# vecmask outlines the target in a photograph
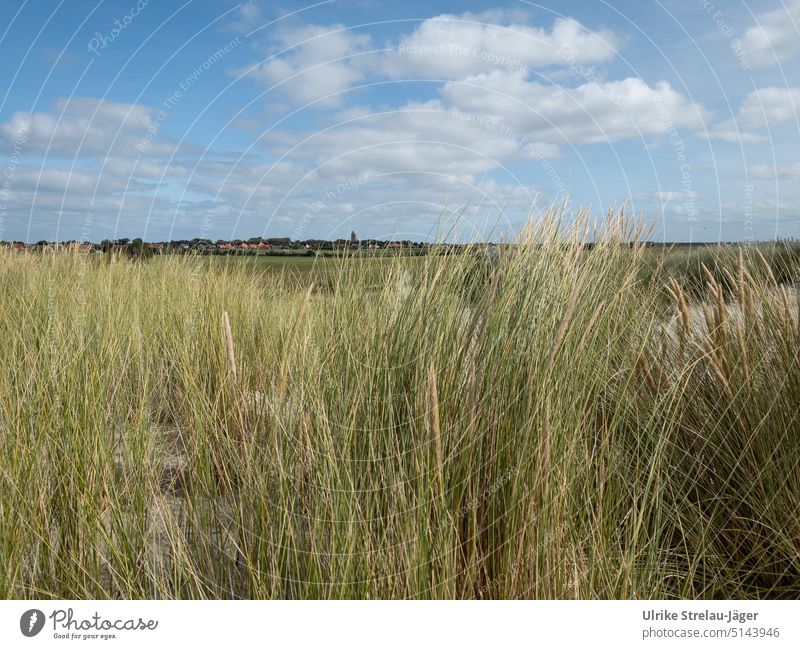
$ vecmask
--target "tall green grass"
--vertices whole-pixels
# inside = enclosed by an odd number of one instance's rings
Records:
[[[800,429],[797,418],[800,390],[798,301],[753,253],[719,260],[697,291],[652,271],[654,251],[623,244],[642,235],[621,217],[606,224],[591,252],[577,244],[590,234],[582,218],[570,229],[554,218],[531,228],[494,258],[480,250],[382,262],[378,272],[367,258],[339,259],[333,269],[296,278],[202,258],[166,257],[145,261],[67,254],[0,254],[0,564],[0,596],[7,598],[555,598],[790,597],[800,596]]]

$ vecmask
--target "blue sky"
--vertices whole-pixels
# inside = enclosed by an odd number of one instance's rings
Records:
[[[5,2],[0,32],[4,65],[0,69],[0,240],[143,238],[150,240],[268,236],[338,238],[355,229],[360,236],[422,240],[447,231],[460,240],[507,237],[556,201],[603,216],[611,202],[624,202],[654,228],[652,239],[673,241],[758,240],[800,236],[800,1],[685,0],[597,2],[383,2],[343,0],[316,3],[198,0],[12,1]]]

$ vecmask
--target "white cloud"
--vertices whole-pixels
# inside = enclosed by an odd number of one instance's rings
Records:
[[[324,106],[342,104],[339,94],[366,80],[376,78],[457,79],[495,70],[522,71],[543,67],[605,62],[613,58],[620,44],[619,36],[607,29],[591,31],[572,18],[557,18],[550,29],[525,25],[519,12],[494,10],[478,14],[468,12],[458,15],[445,14],[422,21],[415,30],[383,48],[378,48],[369,35],[357,33],[340,24],[294,27],[277,31],[270,56],[263,62],[235,71],[269,87],[276,86],[278,91],[300,104],[317,101]]]
[[[710,118],[709,111],[675,91],[668,82],[662,81],[651,87],[638,77],[604,83],[587,83],[572,89],[528,81],[518,72],[509,73],[493,72],[445,85],[441,93],[447,102],[465,112],[490,115],[531,139],[560,144],[575,144],[610,141],[667,134],[671,128],[701,128]]]
[[[755,65],[762,66],[785,62],[800,53],[800,0],[790,0],[781,8],[757,15],[755,25],[747,29],[742,40],[745,49]]]
[[[410,34],[400,39],[399,44],[383,57],[380,63],[383,72],[393,77],[457,79],[498,69],[511,71],[577,63],[596,63],[613,59],[621,40],[610,30],[591,31],[572,18],[558,18],[550,30],[531,26],[515,21],[513,15],[506,12],[493,11],[483,14],[442,15],[424,21]]]
[[[755,179],[764,179],[768,180],[781,179],[800,179],[800,162],[796,163],[783,165],[771,165],[765,164],[751,165],[748,169],[748,175]]]
[[[52,112],[43,113],[15,112],[7,122],[0,124],[0,138],[8,142],[14,142],[22,133],[26,139],[25,150],[29,153],[42,154],[49,151],[49,155],[72,158],[87,156],[105,156],[115,154],[136,155],[136,146],[143,142],[149,129],[156,128],[155,116],[157,112],[154,108],[138,104],[127,104],[89,97],[60,98],[56,103]],[[147,148],[148,155],[170,155],[175,149],[174,143],[162,138]]]
[[[768,127],[771,129],[788,122],[797,122],[800,111],[800,87],[767,87],[750,92],[742,103],[734,120],[730,119],[715,125],[708,132],[709,139],[745,144],[765,143],[769,138],[763,133],[754,132]]]
[[[453,110],[437,99],[426,102],[407,104],[400,109],[376,113],[355,109],[341,112],[331,127],[298,136],[279,132],[269,137],[270,153],[281,156],[291,147],[298,145],[291,155],[292,159],[302,160],[310,168],[317,167],[316,176],[334,181],[368,173],[373,175],[398,173],[439,174],[468,181],[517,160],[554,158],[561,155],[557,144],[526,140],[523,133],[514,131],[506,123]]]
[[[354,33],[341,25],[321,26],[316,24],[279,32],[275,52],[264,61],[248,68],[237,70],[235,74],[247,76],[269,87],[276,86],[281,93],[302,104],[318,101],[323,105],[340,104],[342,99],[337,95],[364,79],[366,63],[362,55],[371,51],[371,38],[367,35]]]
[[[768,126],[772,127],[787,122],[793,121],[797,122],[800,118],[800,87],[768,87],[751,92],[744,100],[739,110],[738,121],[747,128],[760,128]]]

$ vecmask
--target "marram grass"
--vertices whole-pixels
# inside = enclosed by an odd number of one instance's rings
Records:
[[[575,244],[588,234],[585,219],[570,229],[553,218],[491,256],[483,250],[393,260],[343,259],[300,278],[207,258],[163,257],[144,262],[72,253],[0,255],[0,597],[21,598],[751,598],[800,596],[800,386],[798,297],[785,278],[798,268],[789,264],[778,278],[754,247],[715,257],[691,275],[670,270],[670,255],[626,243],[642,235],[620,218],[605,225],[591,251]]]

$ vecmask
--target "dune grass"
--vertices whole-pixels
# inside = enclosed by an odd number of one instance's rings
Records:
[[[606,224],[591,252],[575,244],[587,235],[585,220],[566,230],[556,218],[531,228],[495,258],[476,251],[385,262],[377,274],[369,259],[341,259],[323,274],[304,273],[303,280],[203,258],[165,257],[144,262],[73,254],[0,254],[0,564],[1,598],[751,598],[800,596],[800,387],[798,299],[752,249],[717,259],[692,290],[644,247],[621,245],[642,235],[621,216]]]

